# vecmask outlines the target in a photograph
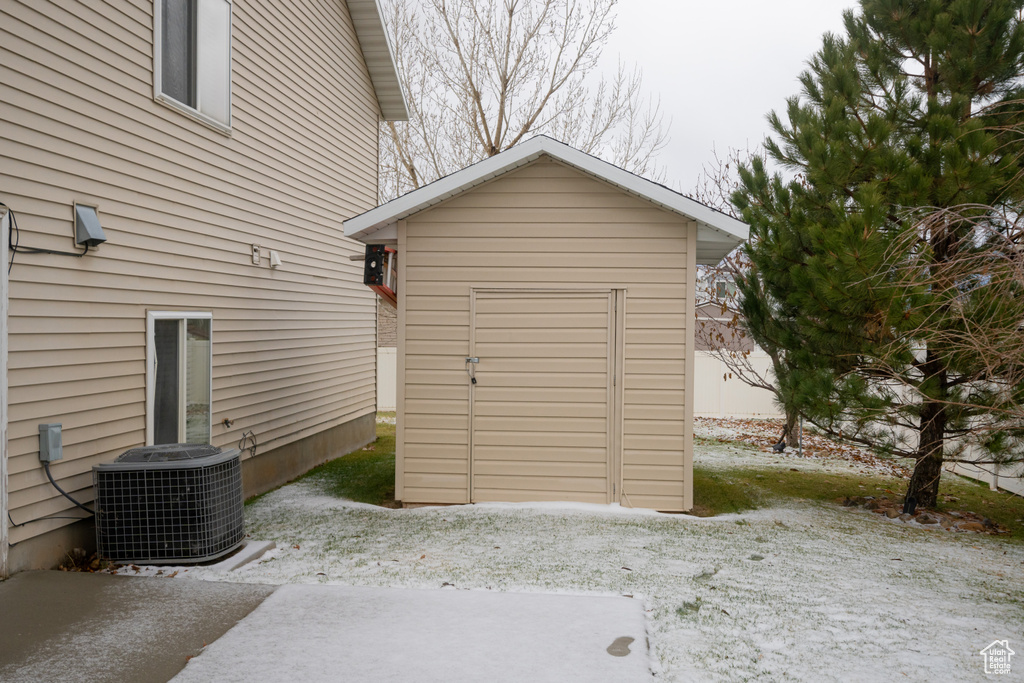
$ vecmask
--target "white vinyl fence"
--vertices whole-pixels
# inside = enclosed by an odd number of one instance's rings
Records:
[[[397,383],[396,360],[396,347],[377,347],[377,411],[396,411],[396,391]]]
[[[724,363],[711,353],[706,351],[697,351],[695,359],[695,416],[704,417],[755,418],[770,418],[783,417],[783,414],[774,403],[774,394],[767,390],[750,386],[735,376],[730,376],[729,370]],[[768,373],[772,363],[765,352],[756,350],[751,353],[750,360],[752,364],[759,372]]]
[[[987,464],[983,465],[975,465],[969,462],[947,463],[946,470],[987,483],[991,490],[1002,489],[1024,497],[1024,464],[1019,463],[1003,466]],[[977,449],[968,449],[967,456],[972,459],[985,460],[989,458]]]

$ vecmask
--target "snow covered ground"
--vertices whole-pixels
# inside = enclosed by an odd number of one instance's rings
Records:
[[[268,494],[245,510],[250,537],[275,541],[278,547],[260,560],[228,574],[204,568],[180,569],[176,578],[278,584],[330,584],[485,591],[634,596],[645,600],[655,673],[663,681],[791,680],[795,681],[966,680],[983,677],[981,650],[998,638],[1019,652],[1024,638],[1024,548],[984,535],[938,533],[887,523],[871,513],[830,506],[793,505],[707,519],[606,506],[558,504],[505,504],[391,510],[341,500],[325,495],[314,482],[301,481]],[[792,464],[745,447],[702,441],[696,459],[723,468],[752,462]],[[174,568],[142,567],[138,574],[170,576]],[[821,467],[846,467],[826,461]]]
[[[770,446],[778,441],[783,427],[783,419],[705,418],[698,417],[695,421],[695,437],[715,447],[696,454],[701,461],[712,465],[719,464],[723,455],[728,454],[727,463],[735,466],[784,462],[788,467],[800,462],[814,469],[839,473],[854,471],[909,479],[913,463],[907,459],[879,457],[869,451],[816,434],[809,429],[803,431],[803,449],[788,448],[781,454],[774,453]],[[726,450],[721,449],[722,444],[733,447]],[[745,458],[746,462],[740,463],[738,458]]]

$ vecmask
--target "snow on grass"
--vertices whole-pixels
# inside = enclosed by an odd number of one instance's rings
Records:
[[[682,680],[685,672],[706,672],[708,679],[730,680],[768,676],[822,681],[824,660],[846,680],[872,680],[899,672],[919,681],[967,677],[977,669],[977,652],[992,640],[1024,631],[1021,608],[1024,553],[986,538],[962,542],[878,524],[868,512],[857,515],[837,510],[787,509],[708,520],[674,516],[599,515],[532,508],[427,508],[402,512],[336,503],[299,484],[263,499],[249,515],[251,533],[279,543],[272,559],[248,566],[230,578],[237,581],[265,583],[330,583],[427,588],[444,586],[492,590],[645,595],[650,612],[653,654],[661,663],[665,680]]]
[[[851,469],[864,474],[872,473],[909,479],[911,460],[880,457],[868,451],[849,444],[837,442],[807,430],[803,434],[804,446],[802,450],[787,448],[781,453],[774,452],[770,446],[778,441],[784,421],[777,419],[699,418],[695,420],[695,435],[698,445],[707,446],[696,453],[696,461],[716,468],[734,466],[762,466],[770,464],[784,464],[788,467],[797,464],[802,468],[835,473],[847,472]]]
[[[578,594],[643,596],[648,612],[652,653],[661,681],[719,680],[872,681],[891,677],[901,680],[961,680],[981,675],[980,650],[996,639],[1016,640],[1024,630],[1024,548],[986,536],[943,534],[885,523],[875,515],[831,506],[793,503],[747,513],[708,518],[642,512],[610,506],[527,504],[481,505],[391,510],[326,496],[314,481],[304,480],[272,492],[246,508],[249,535],[278,543],[271,555],[227,575],[200,567],[179,571],[178,577],[270,584],[308,583]],[[703,444],[696,454],[697,461],[741,464],[764,455],[748,449]]]

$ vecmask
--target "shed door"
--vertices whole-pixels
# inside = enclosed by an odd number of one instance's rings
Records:
[[[563,291],[553,292],[476,290],[473,299],[471,356],[479,359],[477,363],[467,363],[478,381],[471,389],[471,501],[542,501],[559,500],[604,503],[614,500],[617,487],[613,454],[613,387],[615,350],[615,293],[611,291]]]

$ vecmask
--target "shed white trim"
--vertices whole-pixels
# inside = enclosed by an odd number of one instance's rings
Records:
[[[390,40],[384,27],[383,16],[377,0],[348,0],[348,7],[370,77],[376,94],[383,119],[389,121],[408,121],[409,115],[404,95],[397,73],[396,62]]]
[[[749,230],[746,224],[657,183],[651,181],[546,136],[541,135],[454,173],[344,222],[345,236],[369,243],[391,242],[397,239],[397,221],[419,212],[503,174],[530,163],[544,155],[576,168],[663,208],[695,220],[698,226],[697,263],[714,264],[748,238]]]

